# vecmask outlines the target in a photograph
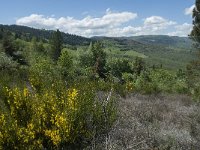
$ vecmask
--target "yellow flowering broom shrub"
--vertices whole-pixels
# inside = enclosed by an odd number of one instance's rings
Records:
[[[105,127],[108,123],[109,127],[114,121],[115,113],[112,101],[108,102],[106,106],[106,113],[111,118],[107,118],[106,124],[103,116],[105,112],[100,102],[96,98],[94,85],[89,83],[83,84],[74,84],[73,86],[67,87],[64,83],[57,81],[47,88],[43,88],[39,93],[33,83],[31,87],[24,86],[23,88],[15,87],[10,88],[6,87],[3,90],[3,101],[5,106],[0,111],[0,149],[54,149],[68,148],[73,145],[81,145],[84,139],[85,143],[89,142],[95,133],[99,133],[104,132]]]

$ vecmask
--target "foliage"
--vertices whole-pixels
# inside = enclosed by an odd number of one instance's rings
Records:
[[[92,56],[92,52],[89,50],[87,50],[83,51],[83,50],[79,52],[79,62],[81,67],[87,68],[92,66],[93,65]]]
[[[4,149],[27,149],[39,149],[46,148],[50,149],[55,148],[62,148],[78,144],[82,144],[84,143],[79,143],[81,139],[88,143],[90,139],[97,134],[104,132],[110,128],[115,119],[115,107],[112,99],[105,103],[101,103],[95,95],[95,88],[89,83],[79,85],[75,85],[66,89],[62,82],[56,82],[49,87],[43,89],[39,92],[35,90],[35,87],[31,80],[32,87],[26,88],[27,87],[21,88],[15,87],[11,88],[5,87],[4,89],[3,98],[5,106],[0,113],[0,146]],[[105,123],[105,113],[108,114]],[[104,107],[106,112],[102,111]]]
[[[90,44],[87,51],[82,53],[79,57],[80,63],[80,65],[85,67],[86,68],[87,68],[93,72],[92,74],[95,76],[102,78],[106,78],[106,53],[103,49],[103,47],[102,43],[98,42],[94,42],[96,43],[90,43]]]
[[[167,69],[174,70],[181,69],[185,69],[185,66],[196,57],[196,51],[192,46],[192,40],[186,37],[163,36],[157,35],[159,36],[152,36],[144,35],[146,36],[126,37],[104,37],[94,38],[97,39],[103,43],[106,50],[109,55],[116,58],[125,58],[130,60],[131,61],[137,57],[144,58],[144,60],[148,66],[148,67],[154,65],[159,66],[162,64],[163,67]]]
[[[24,26],[14,25],[0,25],[0,29],[4,30],[8,30],[14,33],[16,37],[22,39],[26,41],[31,41],[33,37],[37,37],[37,39],[44,41],[42,42],[47,42],[50,38],[52,34],[53,31],[41,29],[36,29]],[[63,38],[63,42],[66,44],[75,45],[73,46],[80,45],[88,45],[92,40],[88,38],[82,37],[80,36],[62,32],[61,35],[62,33]]]
[[[4,34],[3,38],[2,43],[4,50],[7,55],[12,57],[14,53],[16,50],[14,46],[12,37],[10,32],[4,32]]]
[[[55,61],[57,61],[61,54],[62,46],[63,42],[63,38],[60,31],[58,30],[54,32],[53,32],[52,36],[50,40],[51,47],[52,57]]]
[[[91,49],[92,55],[92,63],[94,68],[94,72],[98,74],[99,77],[104,78],[105,78],[105,74],[106,72],[105,68],[106,62],[106,54],[103,49],[103,45],[99,42],[93,43],[95,44],[91,43],[91,45],[89,47],[90,51]]]
[[[199,51],[200,45],[200,28],[199,30],[200,24],[200,13],[199,15],[200,9],[200,1],[198,0],[196,0],[195,4],[195,8],[193,10],[193,28],[189,36],[195,42],[195,46],[198,51],[198,59],[195,60],[191,62],[191,64],[187,66],[188,74],[188,79],[189,85],[191,89],[192,94],[193,94],[196,99],[200,100],[200,91],[199,87],[200,83],[199,77],[200,79],[200,49]]]
[[[60,68],[61,74],[64,76],[70,76],[68,75],[72,72],[73,62],[72,58],[69,54],[67,50],[63,50],[61,53],[61,55],[58,60],[58,65]]]
[[[200,31],[199,29],[200,25],[199,26],[200,18],[200,13],[199,15],[200,7],[200,1],[198,0],[196,0],[195,4],[195,8],[193,10],[193,17],[192,15],[193,19],[193,29],[190,35],[191,38],[195,41],[199,43],[200,43],[200,37],[199,39]]]
[[[126,72],[127,73],[131,73],[133,72],[132,69],[131,65],[128,59],[113,59],[115,60],[111,60],[108,64],[108,67],[111,74],[116,77],[120,79],[122,78],[122,74]]]
[[[16,61],[22,65],[25,65],[26,63],[26,62],[23,56],[19,50],[18,48],[19,48],[17,44],[19,44],[15,41],[14,40],[11,32],[7,31],[5,32],[4,33],[4,34],[2,42],[3,47],[4,51],[5,52],[7,56],[12,57],[13,60]]]
[[[40,57],[38,56],[34,63],[32,63],[31,67],[29,69],[29,79],[34,86],[35,86],[38,91],[40,91],[43,86],[47,86],[47,87],[51,85],[52,83],[53,82],[61,78],[57,67],[56,67],[51,59],[47,57],[48,58]]]
[[[134,69],[134,72],[136,75],[140,75],[142,71],[146,70],[145,69],[145,62],[141,59],[143,58],[138,57],[137,56],[133,65]]]
[[[155,69],[157,70],[146,71],[141,74],[136,80],[134,84],[136,90],[146,93],[146,94],[163,92],[174,93],[186,93],[188,92],[188,88],[186,78],[184,77],[179,77],[175,74],[174,74],[169,71],[161,69]]]
[[[35,37],[33,37],[31,41],[31,48],[34,50],[32,51],[45,52],[45,49],[43,44],[41,40],[39,43]]]
[[[193,61],[192,63],[187,66],[187,81],[188,87],[190,91],[191,94],[193,95],[194,99],[199,101],[200,99],[200,85],[199,87],[200,83],[200,65],[199,61]]]
[[[1,52],[0,55],[0,70],[6,70],[4,69],[9,70],[17,69],[18,65],[18,63],[12,60],[12,58],[7,56],[4,52]]]

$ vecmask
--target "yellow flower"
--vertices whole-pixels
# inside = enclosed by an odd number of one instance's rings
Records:
[[[6,121],[5,120],[5,115],[3,113],[0,117],[0,126],[5,126]]]
[[[18,140],[22,140],[24,143],[28,143],[29,142],[35,138],[35,131],[33,130],[33,126],[34,127],[32,123],[31,123],[27,125],[27,128],[21,127],[23,128],[18,128],[17,132]]]
[[[71,90],[68,92],[68,103],[69,107],[73,110],[77,110],[77,99],[78,91],[75,89]]]
[[[24,88],[23,93],[24,97],[27,97],[28,95],[28,89],[26,88]]]
[[[29,130],[32,130],[34,127],[35,126],[31,123],[30,122],[27,126]]]
[[[129,92],[133,91],[133,84],[129,82],[129,83],[126,84],[126,90],[130,91]]]
[[[66,118],[63,117],[63,115],[56,115],[55,118],[55,124],[58,128],[59,127],[65,126],[66,122]]]
[[[59,134],[59,130],[46,130],[45,133],[46,136],[50,137],[54,145],[58,145],[61,141],[61,138]]]

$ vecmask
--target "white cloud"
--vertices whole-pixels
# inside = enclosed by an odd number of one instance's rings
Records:
[[[58,28],[62,31],[85,36],[93,36],[92,32],[93,33],[95,32],[97,33],[101,31],[102,31],[102,29],[108,30],[122,25],[127,22],[128,22],[137,18],[137,14],[136,13],[128,12],[113,12],[109,9],[107,9],[105,14],[101,17],[97,18],[89,16],[86,17],[80,20],[76,19],[72,17],[63,17],[59,18],[51,17],[46,17],[42,15],[34,14],[31,15],[27,17],[24,17],[17,19],[16,24],[21,25],[25,25],[33,27],[41,28],[54,29]]]
[[[164,34],[165,29],[172,27],[177,24],[176,22],[165,19],[159,16],[152,16],[145,19],[144,20],[143,25],[134,27],[135,26],[128,26],[119,28],[115,28],[107,32],[107,36],[125,36],[147,35],[151,34],[153,35],[160,34]],[[116,34],[117,32],[117,35]]]
[[[149,28],[155,32],[156,31],[162,30],[167,28],[168,27],[176,24],[176,22],[165,19],[163,17],[157,16],[153,16],[146,18],[144,21],[144,27]]]
[[[75,34],[88,37],[95,36],[127,36],[144,35],[153,34],[151,35],[160,34],[167,34],[176,35],[185,36],[189,33],[185,33],[189,30],[189,24],[177,25],[177,23],[173,21],[164,18],[160,16],[152,16],[148,17],[143,20],[143,24],[136,26],[132,24],[135,22],[131,22],[137,18],[137,13],[129,12],[113,12],[108,8],[103,16],[99,17],[94,17],[88,16],[81,19],[76,19],[72,17],[66,16],[68,17],[64,17],[56,18],[55,16],[47,17],[43,15],[35,14],[25,17],[20,18],[16,20],[16,24],[28,26],[43,29],[43,28],[48,29],[59,29],[64,32]],[[173,28],[175,31],[169,33],[169,29]]]
[[[190,7],[185,9],[185,15],[192,15],[193,11],[193,10],[195,7],[195,5],[193,5]]]
[[[192,24],[184,23],[185,24],[175,26],[175,31],[173,32],[168,33],[168,35],[173,36],[179,36],[183,37],[186,36],[191,32],[192,28]]]

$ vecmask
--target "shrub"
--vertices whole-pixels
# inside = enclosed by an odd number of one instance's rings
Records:
[[[151,78],[150,77],[150,72],[142,72],[140,75],[140,77],[139,75],[134,83],[135,88],[136,90],[145,94],[149,94],[157,92],[159,92],[157,87],[156,83],[153,83]]]
[[[175,83],[172,88],[172,91],[179,93],[184,93],[182,94],[188,93],[188,86],[186,80],[187,79],[176,79]]]
[[[61,53],[61,55],[58,60],[58,66],[61,73],[61,75],[63,75],[65,77],[69,77],[70,75],[71,74],[72,74],[73,61],[72,58],[69,54],[67,50],[63,50]]]
[[[58,69],[53,63],[51,59],[47,58],[42,58],[38,56],[35,60],[35,61],[31,63],[31,67],[29,67],[29,80],[32,85],[39,91],[44,88],[44,86],[48,87],[55,81],[60,79],[60,75]]]
[[[173,83],[175,80],[175,76],[173,74],[166,70],[162,69],[159,69],[151,71],[150,76],[151,79],[153,83],[156,83],[159,90],[160,89],[162,91],[167,92],[171,92],[172,90],[172,85],[175,83]]]
[[[7,56],[4,52],[0,52],[0,70],[16,70],[17,66],[18,68],[18,63],[12,60],[12,58]]]
[[[131,65],[128,59],[115,59],[111,61],[110,61],[107,66],[109,69],[111,74],[116,77],[120,79],[121,80],[123,72],[124,73],[132,73]]]
[[[95,94],[95,88],[91,83],[79,84],[75,84],[67,88],[62,82],[57,81],[48,88],[44,88],[39,92],[33,87],[28,87],[20,88],[16,87],[10,88],[6,87],[4,88],[3,99],[5,106],[1,109],[0,110],[0,148],[5,149],[54,149],[69,148],[69,146],[82,144],[81,146],[90,141],[95,136],[109,130],[115,119],[115,106],[112,99],[108,101],[99,101]]]

